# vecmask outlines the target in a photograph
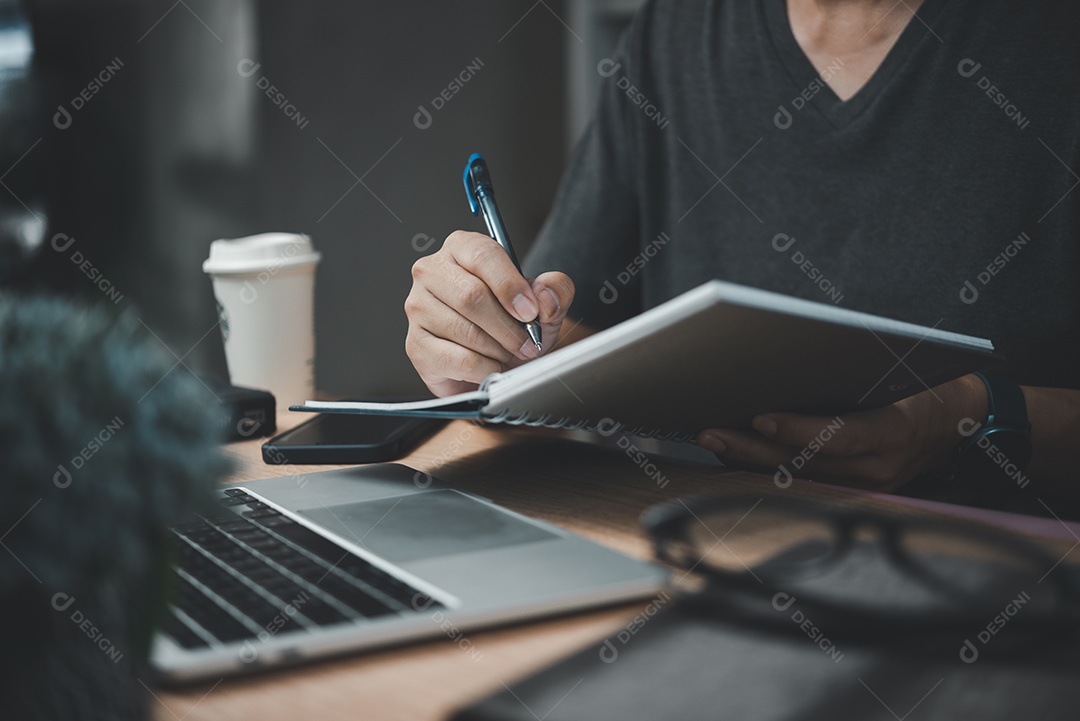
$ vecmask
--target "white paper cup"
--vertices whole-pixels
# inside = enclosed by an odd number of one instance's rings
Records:
[[[211,243],[209,256],[202,269],[212,277],[231,384],[269,390],[275,395],[278,409],[303,402],[314,396],[314,289],[315,267],[322,256],[314,250],[310,237],[300,234],[268,233],[244,238],[215,240]]]

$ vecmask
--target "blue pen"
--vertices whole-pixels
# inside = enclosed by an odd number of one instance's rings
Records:
[[[473,153],[469,158],[463,174],[463,180],[471,211],[475,215],[482,214],[490,235],[506,252],[520,274],[521,266],[511,245],[495,200],[493,187],[489,171],[481,155]],[[542,351],[542,335],[540,325],[534,320],[523,323],[524,329],[539,351]]]

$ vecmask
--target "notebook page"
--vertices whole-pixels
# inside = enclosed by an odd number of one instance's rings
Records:
[[[439,398],[402,402],[319,401],[310,399],[301,406],[292,406],[290,410],[337,412],[347,411],[354,412],[376,412],[390,414],[414,411],[448,411],[460,409],[474,409],[488,402],[488,392],[480,390]]]

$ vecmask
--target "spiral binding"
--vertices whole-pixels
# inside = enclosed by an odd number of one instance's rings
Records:
[[[618,433],[646,438],[653,438],[663,441],[669,440],[681,442],[689,441],[694,437],[694,432],[680,431],[664,431],[654,428],[649,429],[642,426],[631,428],[624,428],[616,422],[616,426],[609,431],[600,429],[600,421],[582,420],[575,420],[566,415],[556,420],[552,420],[551,414],[535,415],[528,412],[518,412],[507,410],[499,414],[483,418],[483,422],[502,423],[513,425],[522,425],[570,430],[582,430],[610,435]],[[488,376],[479,386],[478,390],[487,391],[492,383],[502,378],[503,374],[496,373]]]
[[[683,442],[691,440],[694,434],[686,431],[663,431],[659,429],[640,426],[626,429],[617,423],[614,428],[601,428],[601,421],[596,421],[575,419],[565,416],[553,419],[551,414],[537,415],[526,412],[518,412],[507,410],[501,413],[483,418],[484,422],[575,430],[583,430],[610,435],[618,433],[646,438],[654,438],[662,441],[669,440]]]

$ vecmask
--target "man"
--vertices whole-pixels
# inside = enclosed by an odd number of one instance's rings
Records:
[[[673,0],[648,3],[639,13],[618,54],[597,67],[604,79],[597,111],[561,184],[554,208],[525,266],[533,281],[522,279],[493,240],[477,233],[454,232],[438,253],[417,262],[406,308],[410,323],[406,350],[425,383],[437,396],[471,389],[488,374],[536,357],[519,322],[539,317],[545,337],[567,343],[638,313],[714,277],[935,327],[991,338],[1005,358],[999,395],[1021,388],[1034,453],[1024,473],[1042,489],[1080,495],[1072,470],[1073,450],[1080,447],[1080,391],[1080,353],[1080,189],[1080,96],[1078,92],[1080,13],[1071,3],[962,0]],[[885,408],[845,415],[843,428],[804,466],[808,477],[890,491],[931,471],[950,474],[958,450],[976,424],[987,424],[991,393],[981,378],[968,375]],[[701,433],[697,441],[729,464],[771,468],[789,462],[833,420],[776,412],[755,418],[752,433],[718,428]]]

